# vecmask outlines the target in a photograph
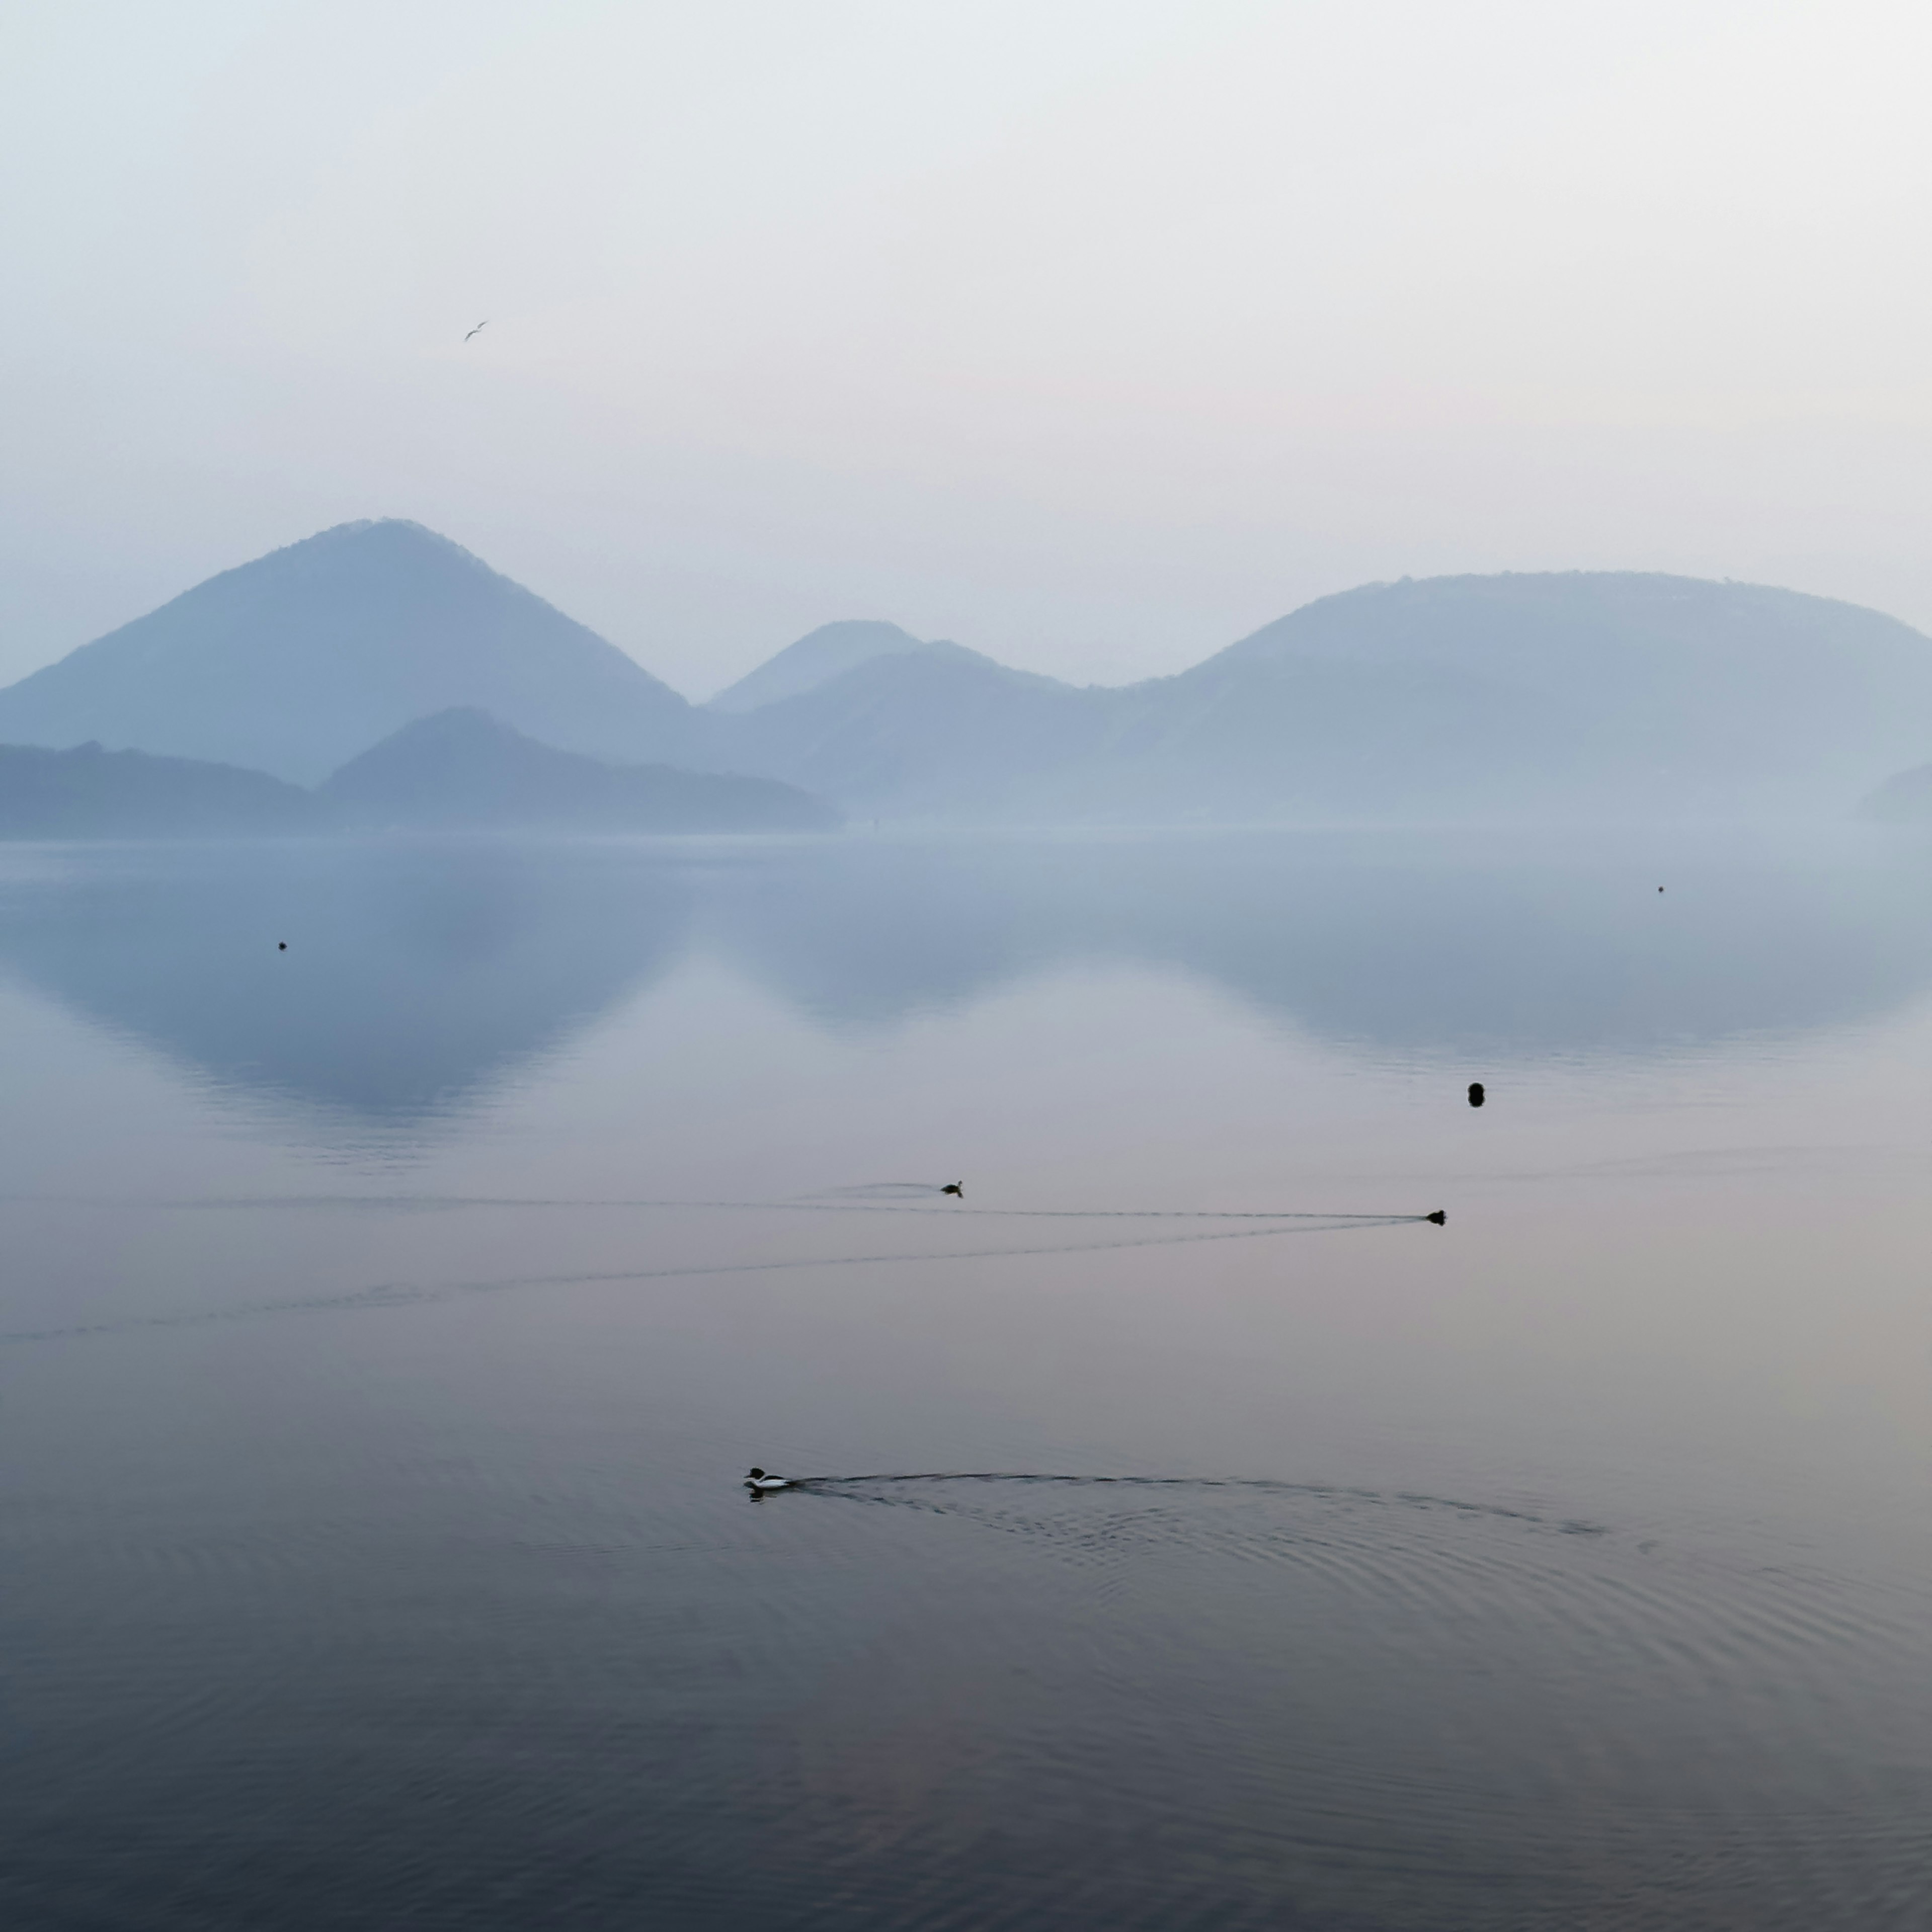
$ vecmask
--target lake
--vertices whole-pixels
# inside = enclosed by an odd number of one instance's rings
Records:
[[[1922,1928],[1932,1916],[1932,845],[1872,830],[1403,836],[1369,832],[981,838],[0,848],[0,1919],[14,1932],[377,1928]],[[813,1480],[760,1498],[741,1486],[752,1465]]]

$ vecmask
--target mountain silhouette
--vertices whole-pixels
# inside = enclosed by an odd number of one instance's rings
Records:
[[[1081,689],[1009,668],[958,645],[937,644],[876,657],[802,694],[720,721],[709,755],[733,770],[767,773],[839,802],[853,810],[933,817],[999,815],[1036,801],[1041,776],[1060,772],[1096,748],[1121,705],[1120,693]]]
[[[707,755],[735,769],[778,776],[872,814],[1048,823],[1256,823],[1704,818],[1842,815],[1881,778],[1922,751],[1932,717],[1932,641],[1898,621],[1852,605],[1771,588],[1630,572],[1452,578],[1368,586],[1308,604],[1181,674],[1122,688],[1078,688],[1012,672],[958,647],[884,652],[805,692],[722,718]]]
[[[209,836],[310,831],[318,828],[325,810],[313,794],[255,770],[128,751],[110,752],[93,742],[67,751],[0,745],[0,837],[34,838],[112,838]]]
[[[0,742],[67,746],[82,740],[264,770],[309,785],[414,719],[458,705],[477,705],[547,743],[596,756],[636,761],[674,758],[688,744],[692,707],[622,652],[452,542],[411,522],[390,520],[345,524],[222,574],[0,692]]]
[[[845,620],[825,625],[790,644],[744,677],[710,699],[706,709],[716,714],[738,713],[800,694],[876,658],[926,651],[934,648],[892,623],[868,620]]]
[[[542,745],[476,708],[456,707],[413,722],[338,769],[320,789],[320,800],[337,822],[350,826],[485,826],[640,832],[821,831],[836,827],[838,814],[818,798],[773,779],[684,771],[664,766],[618,766]]]
[[[1921,764],[1888,778],[1860,802],[1859,816],[1877,821],[1905,824],[1932,823],[1932,764]]]
[[[308,784],[417,720],[453,709],[478,709],[541,744],[617,764],[659,764],[777,779],[867,816],[969,822],[1194,824],[1841,817],[1889,774],[1922,759],[1932,718],[1932,640],[1876,611],[1774,588],[1634,572],[1462,576],[1368,586],[1309,604],[1180,674],[1119,688],[1075,688],[876,621],[833,623],[800,639],[705,706],[692,706],[616,649],[444,539],[412,524],[347,524],[226,573],[0,693],[0,741],[52,748],[80,742],[252,767]]]
[[[653,834],[820,832],[836,829],[839,814],[822,800],[777,780],[647,766],[617,766],[539,744],[476,708],[457,707],[412,722],[339,769],[315,792],[242,768],[86,745],[67,751],[0,745],[0,838],[237,838],[299,833],[322,835],[398,828]]]
[[[1574,573],[1444,578],[1369,586],[1306,605],[1179,676],[1136,689],[1133,712],[1097,764],[1073,774],[1066,790],[1094,811],[1172,816],[1375,818],[1462,816],[1743,817],[1763,812],[1843,816],[1874,783],[1922,747],[1932,713],[1932,641],[1900,622],[1853,605],[1772,588],[1638,573]]]

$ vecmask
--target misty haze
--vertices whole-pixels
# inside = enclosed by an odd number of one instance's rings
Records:
[[[1592,16],[1514,5],[875,7],[191,4],[152,16],[26,2],[0,21],[0,140],[19,196],[0,544],[0,1762],[4,1932],[904,1931],[1087,1932],[1918,1932],[1932,1918],[1932,1323],[1924,1205],[1932,1072],[1932,579],[1923,537],[1922,75],[1932,28],[1885,0],[1747,14],[1710,0]]]

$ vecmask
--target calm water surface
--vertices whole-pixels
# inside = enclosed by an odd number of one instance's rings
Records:
[[[12,1932],[341,1928],[1922,1928],[1932,1918],[1932,850],[1870,836],[1498,840],[1318,836],[983,842],[0,849],[0,1919]],[[822,1480],[761,1501],[738,1486],[751,1463]]]

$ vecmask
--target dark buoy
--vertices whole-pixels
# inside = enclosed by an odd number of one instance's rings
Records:
[[[1437,1210],[1424,1216],[1426,1220],[1439,1226],[1446,1225],[1446,1210]]]
[[[1472,1108],[1480,1108],[1484,1106],[1486,1096],[1484,1087],[1480,1082],[1470,1084],[1468,1090],[1468,1103]]]
[[[963,1186],[962,1184],[955,1183],[945,1184],[941,1190],[942,1195],[952,1196],[963,1199]]]
[[[278,950],[284,951],[287,950],[286,942],[278,942]]]

